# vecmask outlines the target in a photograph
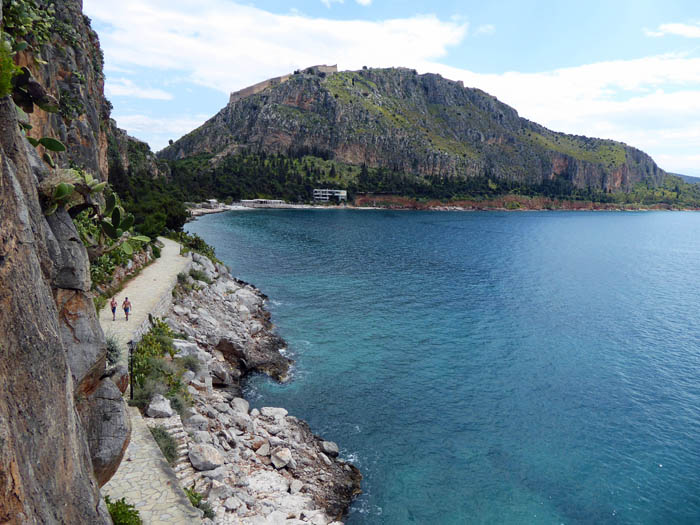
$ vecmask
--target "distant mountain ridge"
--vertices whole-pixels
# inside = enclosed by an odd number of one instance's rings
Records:
[[[280,153],[293,156],[306,153],[345,164],[385,169],[429,179],[482,177],[490,180],[535,185],[550,181],[562,181],[575,187],[605,192],[627,192],[640,181],[656,187],[666,175],[646,153],[619,142],[553,132],[518,115],[517,111],[484,92],[434,74],[419,75],[415,70],[397,68],[334,72],[322,68],[314,67],[243,90],[211,119],[157,154],[161,159],[174,160],[204,154],[220,159],[244,151],[269,154]]]
[[[686,182],[693,184],[700,184],[700,177],[698,177],[686,175],[675,173],[669,173],[669,175],[673,175],[682,179]]]

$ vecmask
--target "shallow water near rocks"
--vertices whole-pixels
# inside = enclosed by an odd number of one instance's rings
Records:
[[[493,213],[291,210],[257,210],[208,215],[186,226],[212,244],[237,277],[254,284],[270,297],[269,310],[296,363],[293,382],[282,386],[257,376],[246,386],[255,406],[285,406],[291,414],[306,419],[315,432],[339,443],[342,456],[355,462],[364,474],[364,493],[351,508],[347,524],[464,523],[698,523],[700,515],[700,214],[683,212],[573,212]]]

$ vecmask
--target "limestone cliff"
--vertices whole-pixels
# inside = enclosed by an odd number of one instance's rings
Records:
[[[118,467],[129,439],[130,425],[118,387],[105,374],[105,341],[93,305],[87,253],[68,214],[63,209],[48,217],[43,214],[37,186],[51,175],[51,171],[20,132],[12,98],[0,98],[0,278],[0,400],[0,523],[111,523],[98,490]],[[60,112],[53,115],[37,109],[30,116],[33,137],[59,137],[69,149],[56,157],[60,166],[75,163],[103,179],[107,177],[108,102],[104,100],[101,55],[97,38],[82,13],[80,0],[69,0],[57,4],[49,41],[40,48],[47,65],[34,60],[29,53],[19,53],[16,58],[60,103]]]
[[[520,117],[515,110],[484,92],[434,74],[419,75],[415,71],[401,68],[360,70],[333,73],[311,69],[288,76],[284,82],[270,82],[261,89],[254,89],[244,97],[232,96],[229,104],[210,120],[159,153],[160,157],[172,160],[202,153],[225,155],[244,149],[269,153],[288,153],[309,152],[344,163],[384,168],[425,177],[482,177],[534,185],[557,179],[570,182],[574,187],[608,191],[626,191],[635,183],[646,179],[657,185],[665,175],[647,154],[619,142],[556,133]]]

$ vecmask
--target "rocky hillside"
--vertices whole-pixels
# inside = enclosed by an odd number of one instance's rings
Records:
[[[0,523],[111,523],[98,489],[116,471],[130,438],[130,425],[119,388],[105,372],[106,345],[90,292],[91,286],[88,255],[69,216],[63,208],[48,216],[37,188],[55,178],[57,172],[41,159],[43,147],[34,148],[20,130],[15,103],[10,96],[0,97],[0,203],[0,334],[0,501]],[[31,77],[28,91],[44,93],[58,104],[58,113],[50,113],[30,104],[30,137],[55,137],[67,145],[67,151],[52,154],[58,168],[74,163],[102,180],[107,178],[107,149],[109,133],[120,135],[109,119],[109,104],[103,96],[102,57],[97,37],[82,13],[81,0],[68,0],[56,3],[17,0],[3,3],[0,12],[3,28],[17,43],[28,42],[30,47],[16,53],[15,64],[27,67]],[[8,78],[8,68],[1,71],[4,80]]]
[[[232,97],[230,103],[203,125],[159,153],[160,158],[174,160],[201,154],[213,154],[221,158],[241,150],[296,155],[307,153],[342,163],[380,168],[430,179],[479,177],[531,185],[553,180],[562,180],[576,187],[608,192],[627,191],[637,182],[648,181],[654,185],[662,181],[664,174],[649,156],[641,151],[618,142],[557,133],[518,116],[517,111],[484,92],[434,74],[419,75],[413,70],[394,68],[326,73],[310,67],[247,97]]]

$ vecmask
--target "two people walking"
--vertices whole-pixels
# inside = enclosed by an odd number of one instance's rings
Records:
[[[131,302],[129,300],[127,296],[122,303],[122,308],[125,314],[126,320],[129,321],[129,314],[131,310],[132,306]],[[116,316],[117,302],[114,296],[111,298],[110,305],[113,317],[113,321],[116,321]]]

